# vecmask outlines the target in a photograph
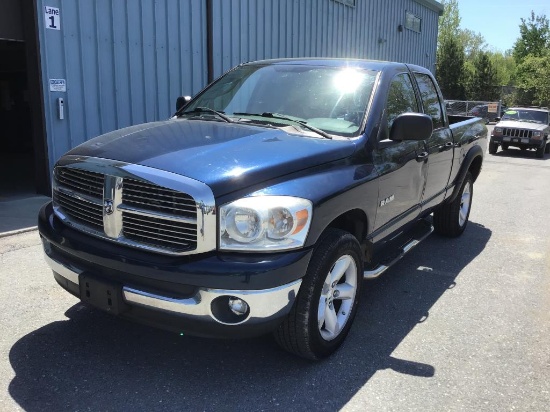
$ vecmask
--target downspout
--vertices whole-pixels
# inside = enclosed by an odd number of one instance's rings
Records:
[[[213,58],[214,60],[213,51],[213,0],[206,0],[206,30],[207,52],[207,80],[209,85],[214,79],[214,67]]]

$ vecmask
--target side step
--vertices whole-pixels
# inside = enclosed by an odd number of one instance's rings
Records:
[[[434,230],[433,226],[430,224],[425,226],[420,233],[416,232],[412,239],[397,249],[393,255],[384,263],[379,264],[378,266],[373,269],[367,270],[364,271],[364,279],[374,279],[378,277],[409,252],[417,245],[431,234]]]

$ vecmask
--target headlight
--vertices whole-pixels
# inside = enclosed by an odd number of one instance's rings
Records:
[[[502,133],[503,131],[501,127],[495,127],[493,131],[493,135],[502,135]]]
[[[533,131],[533,135],[532,133],[533,138],[538,139],[540,139],[542,136],[542,132],[540,131]]]
[[[303,246],[308,233],[312,215],[312,202],[301,198],[282,196],[259,196],[240,199],[220,207],[219,216],[219,249],[224,250],[271,251],[297,248]]]

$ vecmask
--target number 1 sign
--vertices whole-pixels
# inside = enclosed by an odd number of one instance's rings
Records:
[[[60,13],[59,8],[49,7],[50,6],[45,6],[45,25],[47,29],[60,30]]]

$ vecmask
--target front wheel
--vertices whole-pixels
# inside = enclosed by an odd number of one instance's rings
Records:
[[[315,250],[312,257],[295,303],[291,311],[285,320],[274,333],[276,341],[283,349],[302,357],[314,360],[325,358],[337,350],[343,342],[350,329],[357,310],[362,281],[362,262],[360,245],[356,238],[349,233],[338,229],[329,229]]]
[[[546,142],[545,149],[545,153],[548,154],[550,154],[550,144],[547,140]]]
[[[489,147],[488,148],[489,154],[496,154],[498,148],[498,144],[493,143],[489,143]]]
[[[435,232],[442,235],[450,237],[456,237],[462,234],[465,229],[468,222],[471,206],[473,194],[473,176],[469,171],[465,177],[460,190],[457,196],[452,202],[444,204],[434,211],[433,223]]]

